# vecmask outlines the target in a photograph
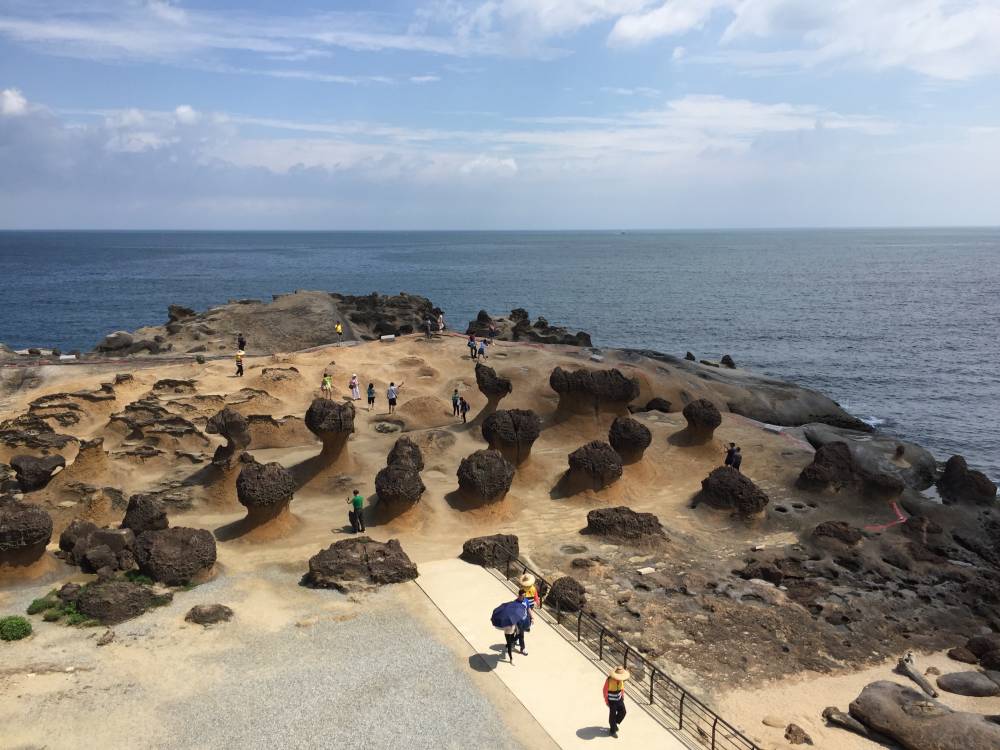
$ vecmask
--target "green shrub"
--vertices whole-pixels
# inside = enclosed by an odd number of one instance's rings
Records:
[[[71,626],[80,625],[88,621],[90,619],[85,615],[78,612],[75,609],[71,612],[66,613],[66,624]]]
[[[125,573],[124,577],[131,582],[139,584],[151,585],[154,583],[152,579],[136,570],[132,570]]]
[[[61,609],[57,608],[51,608],[44,611],[42,616],[44,621],[49,622],[54,622],[59,620],[63,615]]]
[[[60,603],[54,591],[50,591],[45,597],[33,600],[27,609],[27,614],[34,615],[45,611],[54,607],[58,607]]]
[[[0,619],[0,640],[9,641],[20,640],[32,634],[32,628],[30,623],[26,618],[19,616],[7,616]]]

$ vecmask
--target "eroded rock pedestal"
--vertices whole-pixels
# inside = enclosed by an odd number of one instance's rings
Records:
[[[307,428],[321,440],[323,445],[321,456],[324,462],[333,462],[340,458],[345,449],[348,438],[354,431],[355,408],[351,402],[338,403],[328,399],[319,398],[314,400],[306,412],[305,421]]]
[[[22,569],[39,561],[44,555],[46,547],[52,537],[53,525],[51,517],[42,509],[35,506],[19,502],[10,497],[0,497],[0,571]]]
[[[238,459],[240,454],[250,446],[251,438],[248,421],[244,416],[230,407],[226,407],[208,420],[205,431],[209,434],[218,434],[226,439],[226,444],[217,448],[214,454],[212,462],[215,466],[225,469],[232,467]]]
[[[615,418],[609,431],[609,443],[619,455],[625,464],[635,463],[641,460],[645,451],[652,442],[652,433],[645,425],[630,417],[620,416]]]
[[[462,460],[457,471],[460,495],[468,502],[475,504],[493,503],[503,499],[509,490],[513,480],[515,468],[498,450],[479,450]]]
[[[657,516],[651,513],[638,513],[625,506],[609,508],[598,508],[588,512],[585,533],[603,536],[608,538],[634,541],[641,540],[661,539],[665,536],[661,525]]]
[[[623,464],[620,456],[608,443],[600,441],[591,441],[568,455],[569,468],[564,478],[567,489],[572,492],[579,492],[587,490],[600,490],[616,482],[623,475]]]
[[[748,518],[761,515],[769,501],[768,496],[745,475],[729,466],[715,468],[702,483],[702,489],[696,498],[695,504],[704,503],[718,509],[732,510],[741,516]]]
[[[247,508],[247,515],[242,524],[242,531],[249,531],[275,520],[289,515],[289,505],[296,489],[295,481],[289,472],[280,464],[276,462],[261,464],[245,453],[241,461],[243,465],[236,483],[237,496],[241,504]]]
[[[685,442],[691,445],[705,444],[711,441],[717,428],[721,425],[722,419],[719,409],[710,401],[706,399],[699,399],[687,404],[682,411],[683,415],[687,421],[687,425],[682,434]]]
[[[481,413],[483,416],[491,414],[496,411],[499,402],[513,391],[513,385],[509,378],[499,376],[494,369],[478,362],[475,367],[475,374],[478,388],[487,398],[487,405]]]
[[[499,410],[487,417],[482,424],[482,434],[492,450],[497,450],[503,454],[506,459],[517,465],[529,458],[533,444],[540,435],[541,421],[533,410],[512,409],[514,410]]]
[[[559,396],[559,410],[564,413],[597,415],[603,412],[626,415],[628,411],[628,404],[639,396],[639,382],[634,378],[628,378],[619,369],[601,370],[593,370],[581,369],[570,372],[557,366],[552,372],[549,380],[550,386]]]

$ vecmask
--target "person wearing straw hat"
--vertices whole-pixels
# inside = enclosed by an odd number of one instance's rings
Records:
[[[616,667],[609,675],[604,685],[604,700],[609,709],[610,736],[617,738],[619,727],[626,715],[626,710],[624,700],[624,691],[625,681],[630,678],[630,673],[623,667]]]
[[[520,588],[524,593],[524,600],[528,609],[529,617],[521,631],[518,635],[518,645],[522,655],[528,655],[525,649],[524,632],[529,630],[533,621],[533,609],[540,604],[539,594],[535,585],[536,579],[532,574],[525,572],[518,580],[518,584]]]

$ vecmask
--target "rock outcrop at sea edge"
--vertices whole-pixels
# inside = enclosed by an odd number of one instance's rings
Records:
[[[305,415],[305,423],[308,429],[322,441],[323,447],[321,455],[325,460],[334,460],[340,456],[346,445],[348,438],[354,431],[355,408],[351,402],[337,402],[324,398],[318,398],[313,401]]]
[[[373,540],[366,535],[338,541],[310,558],[308,571],[302,579],[303,585],[316,588],[331,588],[346,593],[369,590],[381,585],[397,583],[415,579],[418,574],[417,568],[403,550],[398,540],[392,539],[384,543]]]
[[[162,530],[146,532],[137,537],[135,552],[139,570],[154,580],[170,585],[183,585],[208,572],[215,563],[217,554],[215,540],[211,533],[205,530],[181,527],[174,527]]]
[[[722,419],[719,409],[710,401],[706,399],[698,399],[687,404],[682,412],[688,424],[683,433],[686,441],[690,444],[704,444],[711,441],[715,430],[721,425]]]
[[[652,442],[652,433],[645,425],[630,417],[619,416],[613,421],[609,431],[609,443],[619,455],[625,464],[635,463],[641,460],[645,451]]]
[[[473,503],[493,503],[502,500],[510,489],[515,472],[514,465],[505,458],[498,450],[477,450],[462,460],[457,471],[460,494]]]
[[[251,440],[248,420],[240,413],[229,407],[225,407],[207,421],[205,432],[209,434],[217,434],[226,439],[226,444],[218,447],[213,455],[212,464],[225,470],[234,466],[241,453],[249,447]]]
[[[592,441],[572,452],[568,457],[569,468],[565,478],[568,488],[574,492],[589,490],[600,490],[616,482],[623,475],[623,466],[621,458],[611,445],[602,441]]]
[[[496,534],[488,536],[476,537],[464,541],[461,559],[474,564],[502,568],[509,560],[516,560],[520,552],[518,536],[509,534]]]
[[[513,391],[513,386],[509,378],[499,376],[494,369],[478,362],[475,367],[475,374],[478,388],[487,398],[487,405],[483,410],[482,414],[487,415],[495,412],[500,401]]]
[[[44,554],[53,532],[53,523],[51,517],[42,508],[17,501],[9,496],[0,496],[0,569],[11,567],[24,567],[38,561]]]
[[[850,715],[871,730],[894,740],[909,750],[994,750],[1000,746],[1000,725],[981,715],[956,711],[908,687],[889,681],[879,681],[867,685],[849,707]]]
[[[42,489],[46,486],[57,471],[63,469],[66,465],[65,459],[60,455],[52,455],[41,457],[26,455],[18,455],[11,459],[10,464],[16,473],[17,482],[23,492],[31,492]]]
[[[608,508],[599,508],[589,511],[587,515],[587,525],[583,532],[612,539],[634,541],[666,538],[662,526],[657,516],[651,513],[639,513],[625,506]]]
[[[582,369],[570,371],[557,367],[552,372],[549,380],[550,386],[559,396],[559,410],[567,413],[586,414],[597,414],[603,412],[615,413],[624,415],[628,413],[628,404],[639,395],[639,382],[634,378],[628,378],[619,369],[597,370]]]
[[[526,341],[550,344],[561,344],[585,347],[592,347],[591,337],[588,333],[581,331],[574,334],[563,327],[550,325],[546,319],[541,316],[532,324],[528,312],[521,308],[512,310],[509,317],[492,317],[484,309],[479,312],[476,319],[470,322],[466,329],[466,335],[474,335],[478,337],[488,337],[491,321],[497,329],[496,339],[512,341]]]
[[[331,294],[338,307],[347,317],[360,339],[369,340],[385,335],[403,335],[423,330],[425,320],[430,320],[435,330],[437,326],[437,317],[444,312],[425,297],[403,293],[391,296],[381,295],[374,292],[368,295],[358,296]]]
[[[248,510],[244,523],[247,529],[255,527],[268,522],[287,512],[296,488],[296,482],[288,471],[280,464],[276,462],[261,464],[248,454],[244,454],[241,459],[242,467],[236,482],[237,499]]]
[[[499,451],[510,461],[516,465],[523,463],[530,455],[533,444],[541,433],[541,420],[533,410],[511,409],[513,410],[499,410],[488,416],[484,421],[481,428],[482,434],[490,449]]]
[[[769,502],[767,494],[753,483],[750,478],[729,466],[715,468],[702,483],[702,490],[696,497],[696,504],[703,502],[715,508],[733,510],[743,517],[753,517],[763,512]]]
[[[965,503],[987,505],[995,502],[997,495],[997,486],[986,475],[979,471],[970,469],[964,457],[955,454],[946,462],[944,470],[937,482],[938,492],[947,503]]]

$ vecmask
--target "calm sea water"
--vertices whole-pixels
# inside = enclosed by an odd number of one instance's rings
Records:
[[[730,352],[740,364],[819,389],[883,429],[920,442],[943,457],[959,451],[995,478],[1000,477],[1000,376],[997,320],[1000,313],[1000,229],[952,229],[944,230],[897,230],[574,233],[491,232],[487,233],[105,232],[0,232],[0,341],[16,348],[37,345],[90,349],[106,332],[165,321],[167,304],[178,303],[201,309],[233,298],[260,297],[301,288],[357,293],[406,291],[425,295],[445,309],[450,324],[462,327],[480,308],[501,312],[519,306],[592,334],[596,345],[647,347],[682,355],[686,350],[713,358]]]

